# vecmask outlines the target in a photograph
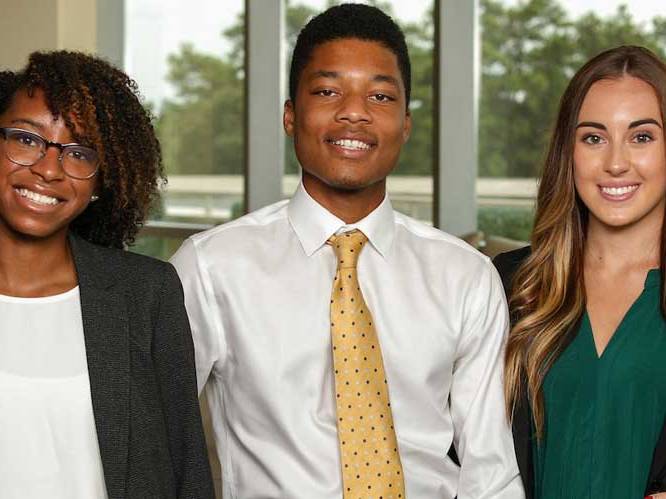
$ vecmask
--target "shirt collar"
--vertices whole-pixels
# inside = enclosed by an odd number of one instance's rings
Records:
[[[353,224],[347,224],[327,210],[309,195],[301,182],[288,205],[288,215],[290,223],[296,234],[307,256],[310,256],[323,246],[330,237],[336,233],[359,229],[367,236],[370,243],[382,256],[386,256],[393,242],[395,229],[393,208],[387,195],[380,205],[363,219]]]

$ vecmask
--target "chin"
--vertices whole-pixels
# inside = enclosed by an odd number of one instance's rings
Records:
[[[641,222],[646,216],[628,215],[609,215],[607,216],[595,216],[599,223],[611,229],[619,230],[633,226],[636,224]]]
[[[45,225],[37,223],[23,222],[7,223],[8,228],[18,237],[25,240],[34,240],[47,239],[62,230],[60,227],[54,227],[50,225]]]
[[[342,179],[340,180],[335,180],[327,183],[329,187],[338,190],[352,192],[362,190],[368,187],[373,184],[352,179]]]
[[[383,178],[374,178],[358,175],[359,171],[357,170],[347,175],[343,174],[321,178],[322,181],[330,187],[336,189],[346,191],[357,191],[365,189],[379,183]]]

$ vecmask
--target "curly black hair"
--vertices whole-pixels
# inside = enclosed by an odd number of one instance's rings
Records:
[[[25,68],[19,72],[0,71],[0,114],[4,113],[10,105],[15,94],[20,90],[25,90],[32,96],[37,88],[43,92],[47,105],[53,116],[62,118],[75,140],[91,144],[100,154],[100,167],[97,178],[99,199],[91,204],[69,225],[72,231],[90,242],[104,246],[121,248],[132,243],[150,208],[159,196],[159,188],[164,179],[160,147],[153,128],[151,115],[141,104],[136,83],[120,70],[100,58],[73,51],[33,52]]]
[[[290,99],[295,102],[300,77],[304,68],[309,61],[313,51],[317,46],[329,41],[346,38],[354,38],[366,41],[379,42],[395,54],[405,88],[406,98],[406,104],[409,105],[411,90],[411,65],[404,34],[399,26],[394,22],[392,18],[377,8],[369,5],[348,3],[332,7],[311,19],[299,33],[294,49],[291,62],[289,80],[289,87]]]

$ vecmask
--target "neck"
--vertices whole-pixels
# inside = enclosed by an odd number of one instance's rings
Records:
[[[644,220],[627,227],[616,228],[607,226],[591,218],[588,226],[585,251],[585,267],[603,268],[613,271],[619,271],[632,268],[650,269],[659,267],[661,259],[660,251],[663,216],[650,220]]]
[[[0,230],[0,294],[22,297],[36,297],[57,294],[68,290],[75,286],[77,282],[76,270],[66,236],[66,232],[51,238],[34,238],[8,233],[3,226]]]
[[[384,199],[386,191],[386,180],[384,179],[372,185],[358,189],[348,189],[332,187],[315,178],[304,173],[302,181],[305,189],[309,195],[331,213],[348,224],[354,223],[364,218],[379,206]]]

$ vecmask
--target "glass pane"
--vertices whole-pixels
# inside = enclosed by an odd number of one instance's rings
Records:
[[[183,242],[184,238],[180,237],[169,237],[145,234],[145,233],[138,237],[136,243],[131,247],[131,251],[146,255],[149,255],[164,260],[168,260]]]
[[[410,139],[403,149],[399,163],[394,172],[389,176],[388,189],[394,208],[404,213],[432,224],[433,206],[433,183],[432,176],[434,160],[432,139],[433,65],[434,27],[433,0],[393,0],[378,2],[367,2],[378,5],[400,25],[406,36],[412,68],[412,87],[410,108],[412,115],[413,127]],[[311,17],[330,6],[344,2],[318,0],[292,0],[287,3],[287,54],[291,54],[298,32]],[[283,189],[285,197],[290,196],[298,185],[300,168],[295,156],[292,141],[288,138],[285,146],[286,156]],[[286,75],[291,60],[287,60]]]
[[[198,0],[191,2],[176,0],[126,0],[125,69],[136,80],[148,106],[156,116],[156,128],[162,146],[163,158],[168,177],[161,204],[153,209],[148,226],[154,221],[179,223],[181,230],[174,232],[162,227],[145,231],[132,250],[167,259],[178,246],[184,233],[182,224],[195,224],[193,230],[225,222],[243,213],[244,185],[244,0]]]
[[[480,106],[479,145],[479,181],[477,187],[479,206],[479,228],[488,236],[500,236],[527,241],[531,228],[536,181],[547,146],[560,98],[571,76],[587,60],[603,50],[624,44],[644,45],[666,59],[666,9],[663,0],[636,2],[605,0],[582,2],[575,0],[481,0],[482,52],[482,90]]]

